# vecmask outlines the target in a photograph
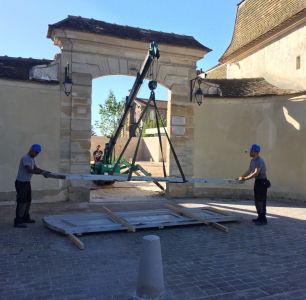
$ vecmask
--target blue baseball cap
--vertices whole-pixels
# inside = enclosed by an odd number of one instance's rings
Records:
[[[250,152],[255,152],[259,153],[261,149],[260,145],[256,144],[252,144],[250,148]]]
[[[37,153],[40,153],[42,149],[41,145],[39,144],[34,144],[31,146],[31,150],[32,150]]]

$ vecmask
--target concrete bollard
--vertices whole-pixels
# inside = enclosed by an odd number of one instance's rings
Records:
[[[163,293],[164,289],[164,281],[162,259],[161,253],[160,238],[155,235],[149,235],[143,237],[143,252],[140,261],[138,276],[136,295],[136,299],[157,299]]]

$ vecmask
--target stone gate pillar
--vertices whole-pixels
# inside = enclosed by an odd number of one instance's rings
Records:
[[[65,93],[63,84],[61,84],[61,143],[60,164],[61,172],[66,173],[90,173],[90,153],[91,123],[91,101],[92,79],[91,74],[76,72],[74,67],[73,54],[70,48],[72,46],[67,43],[68,47],[63,47],[60,62],[60,73],[61,83],[64,81],[65,67],[69,63],[73,83],[72,92],[68,97]],[[82,181],[67,181],[67,199],[72,200],[77,200],[88,201],[90,197],[90,182]]]
[[[189,81],[185,78],[171,86],[171,100],[168,106],[168,130],[170,133],[170,138],[182,168],[186,177],[193,177],[193,165],[194,133],[194,103],[189,103]],[[167,186],[167,195],[170,197],[176,197],[193,196],[193,184],[186,183],[182,184],[169,184]],[[169,152],[169,156],[168,160],[169,164],[169,172],[170,176],[181,176],[173,155]]]

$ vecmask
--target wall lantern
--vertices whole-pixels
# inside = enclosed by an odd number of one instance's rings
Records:
[[[63,84],[64,86],[64,91],[67,97],[68,96],[71,94],[73,82],[72,81],[69,69],[70,69],[68,62],[67,65],[65,68],[65,75]]]
[[[204,75],[204,79],[206,76],[206,74],[201,71],[198,71],[197,73],[197,77],[193,78],[195,79],[190,80],[190,101],[191,103],[194,99],[199,106],[202,104],[204,98],[204,94],[201,88],[201,85],[203,81],[203,73]],[[198,87],[194,93],[196,83],[197,85],[198,83]]]

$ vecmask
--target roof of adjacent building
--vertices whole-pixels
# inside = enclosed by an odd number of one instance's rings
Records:
[[[18,80],[26,81],[30,80],[29,78],[29,74],[30,70],[33,66],[40,65],[47,65],[52,62],[51,61],[51,60],[44,59],[40,59],[26,58],[16,57],[0,56],[0,78]]]
[[[206,71],[204,72],[207,74],[207,78],[225,79],[227,76],[226,77],[227,73],[226,67],[227,68],[226,64],[219,64]]]
[[[286,28],[300,20],[306,17],[306,0],[244,0],[238,4],[234,31],[230,45],[220,59],[222,63],[233,57],[242,53],[246,50],[261,42]]]
[[[58,28],[79,31],[87,32],[96,34],[122,38],[125,39],[137,40],[141,41],[150,42],[154,41],[160,44],[166,44],[204,50],[208,52],[212,50],[197,41],[193,36],[182,35],[138,28],[127,26],[119,25],[93,19],[84,18],[79,16],[70,16],[70,14],[67,18],[54,24],[49,25],[47,37],[51,38],[52,30]]]
[[[162,109],[167,109],[167,107],[168,101],[159,100],[155,100],[156,102],[157,108]],[[143,106],[147,105],[148,99],[142,98],[136,98],[135,101],[136,102],[142,106]],[[150,106],[150,107],[154,107],[154,105],[151,101]]]
[[[218,84],[222,92],[222,97],[229,97],[233,98],[248,97],[271,96],[275,95],[275,96],[295,94],[297,93],[301,93],[304,91],[297,91],[282,89],[275,86],[269,83],[263,78],[249,78],[245,79],[205,79],[206,82],[211,83]]]

